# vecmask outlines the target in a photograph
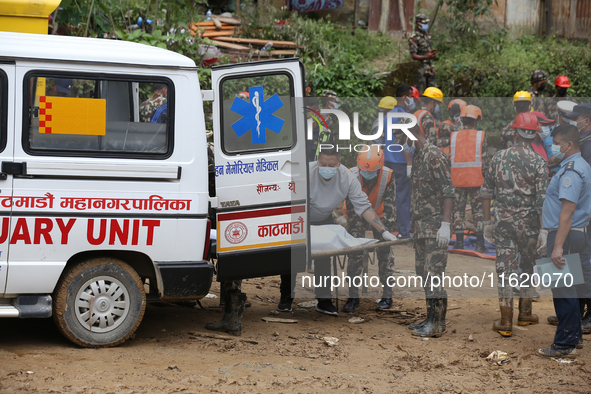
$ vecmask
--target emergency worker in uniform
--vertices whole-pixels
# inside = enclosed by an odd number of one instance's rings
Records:
[[[574,101],[572,97],[568,95],[567,91],[571,86],[570,82],[567,76],[558,76],[555,81],[555,87],[556,93],[552,97],[544,99],[544,113],[548,118],[552,119],[556,119],[559,112],[557,104],[560,101],[566,100],[569,101]]]
[[[516,141],[515,145],[507,149],[498,151],[493,157],[480,191],[482,199],[484,216],[484,237],[491,244],[493,240],[493,229],[496,248],[496,269],[498,276],[498,290],[501,315],[501,319],[494,322],[493,330],[508,338],[512,334],[513,312],[513,292],[509,282],[510,276],[516,277],[519,266],[531,278],[534,263],[538,255],[537,250],[545,247],[547,230],[542,230],[542,209],[548,184],[548,173],[546,161],[531,148],[531,143],[539,129],[537,117],[530,113],[519,113],[512,126],[516,131],[515,137]],[[518,325],[537,324],[539,320],[537,315],[532,314],[532,300],[535,290],[531,281],[521,282],[520,291]],[[490,201],[493,197],[496,189],[495,226],[491,223],[490,208]],[[521,263],[518,262],[521,254]]]
[[[437,87],[436,73],[433,61],[437,55],[437,49],[432,49],[431,38],[428,32],[430,19],[424,14],[418,14],[415,18],[415,29],[408,41],[409,45],[409,51],[413,60],[421,62],[419,69],[419,78],[417,82],[417,86],[420,91],[424,91],[428,87]]]
[[[517,91],[513,97],[513,106],[516,113],[517,114],[529,112],[531,111],[532,99],[531,94],[527,92],[523,91]],[[513,121],[510,121],[501,131],[501,144],[503,149],[511,147],[513,145],[515,138],[515,130],[511,128]]]
[[[384,150],[374,144],[368,151],[359,153],[357,159],[357,165],[350,170],[359,181],[363,191],[367,196],[375,212],[387,228],[392,228],[396,223],[395,179],[394,172],[384,165]],[[382,298],[378,304],[378,310],[389,309],[392,305],[392,288],[387,285],[387,278],[393,274],[394,266],[394,257],[389,248],[377,248],[377,254],[379,275],[383,290]],[[351,203],[346,200],[343,210],[348,218],[347,232],[358,238],[364,238],[366,231],[373,231],[373,239],[379,239],[380,235],[378,231],[360,216],[356,215]],[[363,255],[359,253],[348,257],[347,275],[351,278],[362,275]],[[359,304],[359,288],[352,285],[349,289],[349,297],[343,309],[346,312],[353,312]]]
[[[530,79],[531,85],[528,91],[532,97],[532,105],[533,111],[540,111],[540,112],[544,110],[544,103],[542,97],[542,93],[545,89],[547,85],[547,75],[541,70],[536,70],[531,73]]]
[[[414,114],[417,120],[417,125],[421,132],[427,139],[430,143],[435,145],[437,141],[437,134],[434,116],[440,113],[440,108],[443,101],[443,94],[438,88],[430,87],[423,92],[423,109],[417,110]]]
[[[464,100],[458,99],[454,99],[449,102],[448,107],[449,118],[441,123],[437,131],[437,136],[436,145],[449,157],[450,139],[452,133],[460,130],[462,126],[460,119],[461,110],[468,104]]]
[[[483,229],[484,231],[482,203],[479,192],[484,180],[484,175],[488,166],[486,135],[485,131],[476,131],[477,124],[482,118],[482,113],[479,107],[472,105],[467,105],[462,110],[460,115],[463,128],[451,135],[450,151],[451,165],[451,178],[455,188],[454,230],[456,234],[456,243],[453,249],[464,249],[464,220],[468,196],[470,201],[477,239],[475,250],[481,253],[487,252],[484,242]]]

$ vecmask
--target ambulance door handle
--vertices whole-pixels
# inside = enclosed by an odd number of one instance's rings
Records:
[[[6,180],[8,174],[15,175],[26,175],[26,163],[7,162],[3,161],[1,164],[0,180]]]

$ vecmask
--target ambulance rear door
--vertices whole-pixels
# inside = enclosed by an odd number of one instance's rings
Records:
[[[308,254],[307,235],[308,166],[305,149],[305,118],[302,98],[304,94],[304,68],[297,58],[218,66],[212,69],[215,182],[217,209],[217,281],[275,275],[303,271]]]

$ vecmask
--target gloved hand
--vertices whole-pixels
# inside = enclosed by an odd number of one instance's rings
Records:
[[[493,231],[494,227],[491,221],[490,220],[484,222],[484,238],[489,244],[493,244],[494,241],[493,236]]]
[[[548,230],[544,229],[541,229],[538,236],[537,245],[537,249],[538,253],[542,254],[545,250],[547,246],[547,244]]]
[[[412,169],[412,165],[407,165],[406,170],[406,174],[409,179],[411,176]]]
[[[382,236],[382,238],[386,241],[392,241],[397,239],[396,236],[391,233],[387,231],[385,231],[381,234]]]
[[[440,248],[447,248],[448,245],[451,237],[450,223],[448,222],[441,222],[441,224],[440,228],[437,233],[436,240],[437,241]]]

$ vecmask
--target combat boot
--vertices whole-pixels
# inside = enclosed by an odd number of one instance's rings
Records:
[[[448,301],[447,294],[446,295],[442,300],[443,304],[442,311],[441,324],[440,322],[441,328],[441,333],[447,332],[446,331],[446,321],[447,305]]]
[[[512,337],[513,306],[513,298],[506,298],[504,299],[500,299],[500,303],[501,319],[497,320],[493,323],[493,330],[500,333],[503,337]]]
[[[485,245],[483,232],[477,232],[476,235],[476,240],[475,251],[479,253],[487,253],[488,249]]]
[[[385,286],[383,292],[382,297],[380,301],[377,306],[377,310],[387,310],[391,308],[392,306],[392,288],[388,286]]]
[[[456,232],[456,241],[454,246],[453,249],[464,249],[464,232],[462,231],[460,232]]]
[[[532,313],[532,297],[535,290],[532,286],[529,287],[521,287],[520,290],[519,306],[518,325],[521,326],[526,326],[532,324],[539,324],[539,317]]]
[[[431,318],[432,311],[431,306],[428,300],[429,299],[426,299],[427,315],[426,319],[420,322],[416,323],[410,323],[408,327],[408,328],[412,330],[416,330],[421,328],[425,326],[427,322]]]
[[[350,313],[355,311],[359,305],[360,301],[359,302],[359,298],[348,298],[348,299],[343,308],[343,311],[346,312]]]
[[[446,312],[446,305],[443,298],[429,298],[428,300],[431,304],[432,312],[432,316],[431,320],[428,319],[425,325],[421,328],[414,330],[412,333],[413,336],[426,337],[433,337],[438,338],[443,334],[442,323],[442,319]]]
[[[244,310],[246,298],[246,293],[236,292],[227,292],[229,293],[226,297],[224,308],[224,314],[221,321],[216,323],[206,323],[206,329],[216,331],[222,331],[237,336],[241,335],[242,328],[241,325],[241,321]]]

